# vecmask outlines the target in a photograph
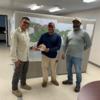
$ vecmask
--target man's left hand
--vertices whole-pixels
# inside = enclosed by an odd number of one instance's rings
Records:
[[[45,48],[44,52],[49,52],[49,48]]]

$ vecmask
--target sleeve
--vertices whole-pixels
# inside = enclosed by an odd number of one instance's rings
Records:
[[[38,41],[37,46],[38,46],[43,43],[43,35],[41,35],[40,39]]]
[[[18,43],[17,38],[17,34],[16,33],[12,33],[11,40],[11,46],[10,50],[11,56],[12,61],[15,62],[18,60],[17,57],[17,45]]]
[[[85,43],[84,50],[85,50],[91,47],[91,40],[88,34],[88,33],[85,32],[84,35],[84,39]]]
[[[67,49],[68,45],[68,36],[67,36],[64,42],[63,49],[64,54],[65,53]]]
[[[60,49],[61,45],[61,37],[59,36],[57,36],[57,42],[55,47],[50,49],[51,52],[55,52]]]

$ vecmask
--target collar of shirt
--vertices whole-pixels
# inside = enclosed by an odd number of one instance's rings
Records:
[[[27,30],[26,31],[22,31],[22,29],[20,27],[18,28],[20,32],[25,32],[26,34]]]
[[[73,30],[73,32],[74,34],[78,34],[82,32],[81,28],[80,30],[76,31]]]

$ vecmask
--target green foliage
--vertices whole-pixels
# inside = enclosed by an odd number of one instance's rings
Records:
[[[48,31],[47,26],[47,25],[42,26],[42,25],[35,23],[31,22],[33,23],[29,24],[31,25],[29,26],[34,28],[34,33],[32,34],[30,34],[31,41],[33,42],[37,42],[41,35],[42,34]],[[55,30],[59,35],[60,33],[60,35],[63,39],[64,41],[65,39],[66,38],[68,33],[70,30],[63,31],[59,31],[59,29],[55,29]]]

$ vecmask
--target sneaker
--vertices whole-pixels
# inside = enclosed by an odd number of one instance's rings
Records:
[[[22,92],[18,90],[12,90],[12,92],[15,96],[20,97],[22,97]]]
[[[31,90],[32,89],[29,85],[25,84],[27,85],[21,85],[21,88],[27,90]]]
[[[42,85],[43,89],[44,88],[47,86],[47,82],[43,82]]]
[[[76,92],[80,92],[80,86],[76,86],[74,90]]]
[[[59,86],[59,85],[58,81],[55,80],[54,82],[53,80],[51,81],[54,85]]]
[[[74,83],[72,81],[66,80],[62,82],[62,84],[67,85],[72,85]]]

